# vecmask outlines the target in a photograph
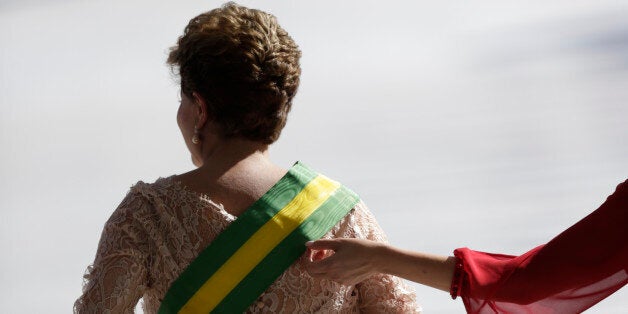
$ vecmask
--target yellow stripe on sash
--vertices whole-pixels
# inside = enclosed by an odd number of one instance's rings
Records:
[[[319,175],[311,181],[283,208],[247,240],[201,287],[188,301],[178,313],[210,313],[237,285],[260,262],[286,237],[292,232],[332,195],[341,185],[323,176]]]

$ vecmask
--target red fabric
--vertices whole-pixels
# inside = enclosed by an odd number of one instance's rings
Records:
[[[452,284],[452,295],[461,295],[468,313],[578,313],[587,309],[628,283],[628,180],[618,186],[615,192],[595,211],[544,245],[539,246],[520,256],[485,253],[464,248],[456,249],[454,254],[462,264],[459,275],[453,276],[460,281]]]

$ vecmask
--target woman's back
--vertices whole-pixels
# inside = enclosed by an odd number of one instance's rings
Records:
[[[352,191],[349,198],[341,199],[343,192],[336,194],[335,183],[325,179],[317,180],[307,188],[295,177],[286,180],[289,188],[276,190],[290,192],[298,187],[299,194],[265,194],[287,171],[269,161],[268,146],[277,140],[286,122],[299,82],[301,52],[288,33],[279,26],[274,15],[228,3],[221,7],[193,17],[169,54],[168,61],[180,78],[181,99],[177,115],[177,123],[196,169],[184,174],[157,180],[153,185],[140,182],[134,186],[105,225],[94,264],[89,270],[83,296],[77,301],[75,311],[83,313],[132,312],[138,300],[143,297],[147,313],[156,313],[160,306],[176,312],[183,307],[195,308],[199,303],[203,313],[215,308],[215,301],[246,306],[259,295],[248,311],[297,312],[413,312],[417,310],[413,295],[401,281],[392,277],[374,277],[352,286],[343,286],[329,281],[312,279],[304,270],[302,253],[305,249],[305,242],[319,237],[332,228],[324,237],[352,237],[383,241],[384,235],[364,206]],[[225,229],[264,194],[259,210],[248,212],[233,228]],[[288,197],[289,203],[278,206],[276,200]],[[236,239],[235,235],[247,234],[248,238]],[[223,250],[225,242],[230,250]]]
[[[207,195],[193,191],[173,177],[159,179],[153,184],[138,182],[109,219],[104,229],[97,257],[86,278],[85,295],[75,303],[77,312],[87,309],[101,312],[108,309],[114,312],[125,312],[133,309],[139,298],[143,297],[145,313],[156,313],[165,294],[170,285],[199,253],[220,233],[237,218],[221,205],[215,202]],[[258,299],[247,312],[394,312],[405,313],[417,311],[413,293],[397,278],[390,276],[374,277],[354,286],[344,286],[331,281],[314,279],[306,273],[304,267],[305,257],[301,257],[280,276]],[[360,202],[349,214],[326,234],[324,238],[348,237],[385,241],[385,236],[364,204]],[[113,272],[117,273],[114,282],[109,282],[105,279]],[[104,294],[112,296],[108,300],[91,299]]]
[[[238,155],[231,151],[226,151],[221,153],[225,158],[217,157],[211,167],[198,168],[182,175],[175,176],[174,180],[179,182],[189,190],[206,195],[218,204],[222,205],[229,214],[238,216],[252,204],[268,191],[288,171],[270,162],[265,155],[255,151],[234,162],[233,156]]]

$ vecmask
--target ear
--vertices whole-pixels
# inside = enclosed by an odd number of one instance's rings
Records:
[[[199,93],[193,91],[192,95],[194,99],[194,104],[196,108],[196,115],[195,127],[200,130],[204,127],[207,122],[208,118],[207,105],[204,99]]]

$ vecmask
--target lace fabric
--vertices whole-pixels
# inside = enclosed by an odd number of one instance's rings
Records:
[[[74,313],[132,313],[140,299],[145,313],[157,313],[161,301],[170,285],[197,255],[236,218],[206,196],[190,191],[170,177],[158,179],[153,185],[139,181],[130,191],[106,223],[102,233],[94,263],[87,268],[82,296],[74,303]],[[413,290],[397,277],[386,275],[376,275],[354,286],[345,286],[332,281],[311,278],[305,270],[305,255],[285,271],[248,309],[246,313],[332,313],[357,313],[362,312],[385,313],[415,313],[419,311]],[[385,235],[364,203],[360,202],[349,214],[322,238],[359,238],[387,242]]]

